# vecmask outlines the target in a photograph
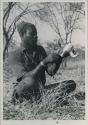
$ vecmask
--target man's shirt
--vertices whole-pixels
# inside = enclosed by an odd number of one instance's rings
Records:
[[[15,78],[15,79],[19,78],[25,74],[25,72],[29,72],[36,68],[37,66],[47,55],[43,47],[41,46],[35,46],[37,47],[33,50],[34,51],[30,53],[28,50],[20,48],[14,51],[9,53],[8,59],[8,63],[11,68],[13,71],[13,75]],[[58,70],[62,61],[62,57],[58,55],[58,56],[57,60],[53,63],[49,64],[45,67],[43,67],[40,71],[38,75],[40,80],[43,85],[45,85],[46,79],[45,74],[45,70],[49,75],[53,76]]]
[[[20,48],[16,50],[9,53],[7,61],[9,65],[13,71],[13,75],[17,78],[21,76],[26,72],[32,71],[47,55],[43,47],[41,46],[37,46],[35,50],[31,53],[29,52],[25,49]],[[39,77],[43,85],[44,85],[46,81],[45,72],[45,68],[42,68],[39,73]]]

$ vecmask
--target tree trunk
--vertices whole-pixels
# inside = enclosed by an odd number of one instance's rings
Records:
[[[5,40],[6,41],[5,46],[3,52],[3,61],[5,61],[6,53],[6,52],[8,48],[9,43],[9,39],[7,34],[4,34]]]

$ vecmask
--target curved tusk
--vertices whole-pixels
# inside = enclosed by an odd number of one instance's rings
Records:
[[[72,44],[70,43],[68,44],[64,47],[63,52],[70,52],[73,48]]]
[[[70,56],[74,58],[78,56],[78,52],[77,51],[75,55],[71,50],[70,55]]]

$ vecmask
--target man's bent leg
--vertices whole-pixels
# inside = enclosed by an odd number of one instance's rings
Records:
[[[69,94],[69,93],[74,91],[76,87],[76,84],[74,80],[67,80],[65,81],[59,82],[45,86],[44,88],[47,90],[56,89],[58,87],[61,91],[66,93]]]
[[[65,91],[66,94],[68,94],[72,92],[76,89],[76,84],[74,80],[65,80],[67,81],[62,81],[60,85],[61,90],[64,91]]]

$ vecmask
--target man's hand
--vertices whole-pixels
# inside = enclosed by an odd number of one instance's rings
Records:
[[[59,56],[58,54],[52,53],[53,54],[49,54],[43,61],[44,65],[47,65],[45,64],[56,62],[58,60]]]

